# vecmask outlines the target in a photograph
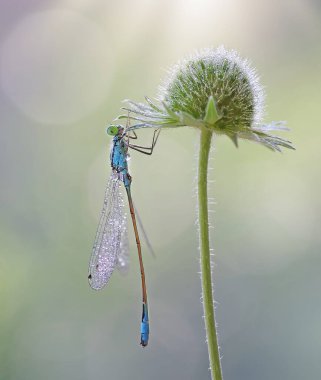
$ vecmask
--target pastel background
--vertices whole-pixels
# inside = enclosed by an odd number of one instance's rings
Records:
[[[201,47],[224,45],[237,50],[257,67],[267,92],[266,120],[287,120],[291,132],[281,135],[293,141],[297,150],[277,154],[245,141],[237,150],[225,136],[216,139],[212,162],[210,194],[216,201],[211,207],[212,239],[215,250],[215,283],[216,309],[224,375],[225,380],[319,380],[321,376],[321,255],[320,96],[321,78],[321,5],[317,0],[256,1],[252,0],[133,0],[108,1],[96,0],[2,0],[0,6],[0,202],[0,380],[85,380],[210,379],[200,299],[200,290],[195,186],[198,133],[191,129],[162,131],[154,156],[148,158],[132,152],[133,197],[157,255],[155,260],[143,246],[149,292],[151,320],[151,345],[144,350],[139,346],[140,282],[136,251],[131,234],[131,269],[126,278],[115,272],[108,287],[101,292],[93,292],[87,284],[87,266],[102,203],[105,183],[110,170],[108,160],[109,140],[104,127],[117,116],[123,98],[142,100],[144,95],[154,97],[168,67],[183,56]],[[151,132],[144,131],[139,134],[142,143],[150,142]]]

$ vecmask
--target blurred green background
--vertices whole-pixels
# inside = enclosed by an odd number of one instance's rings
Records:
[[[215,284],[216,308],[224,376],[225,380],[319,380],[321,376],[320,228],[321,224],[320,128],[319,121],[321,74],[321,7],[319,1],[191,0],[121,0],[116,2],[97,0],[2,0],[0,7],[0,131],[1,203],[0,226],[0,380],[106,379],[111,380],[210,379],[200,296],[199,261],[196,215],[196,172],[198,133],[191,129],[162,131],[154,156],[148,158],[132,152],[133,196],[157,255],[156,260],[144,249],[151,312],[151,338],[149,347],[143,350],[139,345],[140,281],[137,257],[131,234],[131,272],[125,278],[116,272],[103,292],[93,292],[87,284],[87,266],[102,204],[105,182],[109,174],[109,140],[104,127],[119,114],[120,103],[125,97],[143,101],[143,95],[155,96],[168,67],[195,49],[223,44],[249,58],[258,69],[267,92],[266,120],[287,120],[291,132],[282,135],[293,141],[297,150],[277,154],[248,142],[241,142],[238,151],[226,137],[217,138],[213,152],[210,193],[215,202],[211,207],[212,241],[215,248]],[[142,131],[139,136],[142,142],[150,141],[151,131]]]

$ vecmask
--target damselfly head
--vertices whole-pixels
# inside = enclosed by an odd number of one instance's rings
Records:
[[[115,136],[119,134],[119,132],[123,133],[124,127],[121,125],[116,125],[112,124],[110,125],[106,128],[106,132],[108,135]]]

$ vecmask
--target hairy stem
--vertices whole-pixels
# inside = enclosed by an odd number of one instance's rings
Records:
[[[205,323],[210,364],[212,379],[215,380],[222,380],[222,376],[219,352],[216,331],[215,315],[214,310],[213,291],[210,254],[209,234],[208,211],[207,183],[208,165],[209,154],[211,145],[212,132],[202,128],[201,135],[199,157],[198,180],[198,195],[199,217],[200,244],[201,262],[201,273],[202,289],[204,312]]]

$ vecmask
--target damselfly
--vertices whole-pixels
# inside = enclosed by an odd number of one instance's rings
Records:
[[[129,173],[127,160],[129,148],[148,155],[152,154],[160,132],[159,128],[154,131],[152,143],[151,147],[145,147],[132,144],[130,140],[137,139],[136,131],[131,131],[128,123],[125,129],[122,125],[110,125],[107,130],[108,135],[114,136],[111,147],[110,156],[112,171],[111,175],[107,183],[103,206],[94,244],[89,266],[89,273],[88,277],[90,286],[96,290],[102,289],[108,282],[111,275],[116,267],[122,269],[126,268],[128,262],[126,224],[123,208],[123,201],[121,193],[121,183],[123,183],[126,190],[133,227],[136,240],[141,276],[142,288],[142,301],[143,305],[141,325],[141,345],[145,347],[148,343],[149,337],[149,323],[146,282],[139,235],[136,220],[135,211],[131,194],[131,186],[132,178]]]

